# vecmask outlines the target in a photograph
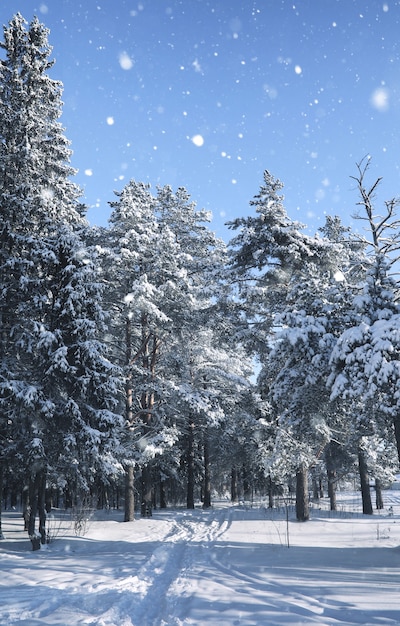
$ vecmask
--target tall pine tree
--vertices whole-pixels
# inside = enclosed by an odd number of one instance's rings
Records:
[[[57,476],[66,478],[66,463],[78,465],[77,450],[91,450],[86,464],[80,464],[78,473],[83,482],[90,484],[101,454],[106,461],[101,465],[106,474],[115,466],[115,447],[107,442],[112,422],[118,424],[118,417],[113,412],[115,387],[113,375],[107,383],[111,369],[103,349],[97,342],[97,326],[103,317],[98,305],[100,292],[93,265],[81,240],[86,225],[79,187],[69,179],[75,173],[70,164],[71,151],[60,122],[62,85],[47,74],[53,64],[47,30],[36,18],[28,25],[20,14],[16,14],[4,30],[4,41],[1,45],[4,55],[0,65],[0,284],[1,295],[0,382],[1,460],[6,477],[12,473],[20,475],[23,482],[29,484],[30,509],[29,532],[34,548],[46,540],[44,498],[46,484]],[[39,535],[35,529],[35,517],[39,508]]]

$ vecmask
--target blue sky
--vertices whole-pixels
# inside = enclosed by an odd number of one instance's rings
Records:
[[[339,215],[349,225],[358,198],[350,176],[356,173],[355,163],[367,155],[371,155],[371,184],[378,175],[384,177],[376,203],[400,194],[400,37],[400,4],[399,0],[215,0],[44,0],[40,2],[8,0],[0,6],[0,23],[7,23],[18,10],[29,22],[36,14],[50,30],[50,41],[56,63],[51,75],[64,83],[62,122],[73,149],[72,165],[79,170],[76,180],[82,187],[91,223],[106,225],[110,211],[108,204],[131,178],[157,185],[185,186],[198,205],[213,212],[212,228],[227,241],[233,234],[224,227],[226,221],[251,213],[249,202],[261,185],[265,168],[284,183],[285,206],[290,216],[305,223],[312,232],[324,224],[326,214]]]

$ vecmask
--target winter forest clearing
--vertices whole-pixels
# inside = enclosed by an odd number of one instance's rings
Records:
[[[185,188],[155,187],[132,180],[109,201],[111,211],[108,228],[89,225],[81,190],[72,182],[71,151],[60,122],[62,84],[55,80],[47,29],[35,17],[29,25],[18,13],[4,29],[0,68],[0,540],[3,623],[127,625],[165,624],[399,624],[398,499],[390,488],[400,467],[400,298],[398,272],[400,243],[399,200],[395,197],[375,206],[380,179],[370,181],[370,158],[358,161],[352,181],[358,193],[354,231],[329,214],[316,235],[304,234],[305,226],[290,218],[284,206],[283,184],[266,169],[260,190],[250,201],[250,214],[228,224],[235,235],[227,245],[209,229],[210,214],[197,208]],[[346,482],[360,492],[353,509],[337,488]],[[242,507],[255,493],[266,500],[260,506]],[[322,494],[329,496],[321,509],[311,506]],[[291,493],[290,509],[280,505]],[[60,510],[75,511],[72,521]],[[86,521],[86,510],[97,512]]]
[[[95,626],[238,626],[361,625],[365,626],[398,625],[400,621],[400,492],[384,492],[385,509],[375,516],[362,516],[360,498],[357,493],[340,494],[338,512],[328,511],[328,501],[321,501],[312,511],[311,520],[306,524],[296,522],[293,506],[268,509],[260,503],[233,506],[219,502],[210,510],[157,510],[150,521],[141,519],[127,524],[122,522],[122,513],[100,511],[89,518],[85,536],[75,536],[71,514],[55,514],[53,528],[57,535],[44,551],[31,552],[19,513],[7,513],[4,520],[6,540],[0,544],[0,623],[4,626],[66,625],[91,624]]]

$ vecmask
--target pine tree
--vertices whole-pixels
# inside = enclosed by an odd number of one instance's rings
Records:
[[[223,413],[220,403],[222,391],[214,377],[217,371],[220,380],[228,375],[228,360],[219,338],[213,331],[218,319],[222,322],[223,316],[217,309],[216,295],[223,289],[222,272],[225,248],[207,226],[209,215],[198,210],[185,189],[179,188],[175,193],[169,186],[158,189],[157,196],[153,197],[148,186],[132,181],[117,195],[119,201],[112,203],[111,231],[113,263],[110,275],[119,289],[120,313],[113,318],[125,321],[127,354],[125,366],[130,412],[129,421],[133,432],[132,445],[142,478],[142,515],[150,515],[155,476],[174,476],[180,463],[175,450],[182,448],[183,464],[187,469],[188,501],[193,506],[195,467],[199,467],[200,457],[204,462],[203,470],[206,478],[209,472],[209,454],[208,425]],[[123,336],[122,323],[117,323],[113,331]],[[179,439],[178,448],[171,447]]]
[[[269,344],[274,325],[275,315],[281,311],[286,301],[287,291],[291,278],[303,265],[313,259],[317,261],[321,246],[316,239],[302,233],[303,225],[289,217],[284,207],[284,197],[280,193],[283,188],[283,183],[272,176],[269,171],[265,171],[263,184],[259,192],[250,202],[256,213],[245,218],[239,218],[228,224],[230,228],[239,232],[229,242],[231,281],[237,285],[237,306],[241,328],[241,341],[245,341],[250,353],[256,356],[262,362],[264,357],[268,358]]]
[[[185,468],[187,485],[186,501],[188,508],[194,508],[196,481],[203,480],[203,505],[206,509],[211,503],[210,489],[212,467],[221,464],[221,450],[214,440],[226,432],[224,424],[235,422],[240,419],[238,408],[249,390],[252,365],[237,342],[235,325],[238,320],[225,270],[227,258],[226,245],[209,229],[210,216],[204,210],[198,210],[185,189],[180,187],[175,193],[167,186],[158,190],[161,222],[167,224],[174,233],[179,247],[183,265],[187,274],[190,299],[187,300],[177,327],[173,352],[175,356],[170,368],[178,395],[174,401],[181,416],[182,467]]]
[[[338,286],[332,275],[331,268],[313,264],[294,275],[286,306],[276,320],[278,331],[274,340],[267,367],[260,371],[260,382],[269,389],[268,396],[276,416],[277,434],[274,456],[280,460],[275,468],[280,467],[280,475],[295,473],[298,480],[298,496],[301,488],[307,488],[306,474],[309,468],[320,461],[323,450],[332,437],[332,415],[326,383],[330,372],[329,359],[336,340],[335,335],[338,305]],[[298,519],[308,519],[308,512],[300,513],[301,505],[308,500],[304,493],[299,502]],[[338,248],[336,258],[340,257]]]
[[[379,184],[380,178],[368,189],[364,184],[369,165],[369,160],[357,164],[358,174],[355,178],[360,198],[359,204],[363,209],[355,216],[366,223],[368,235],[361,241],[369,254],[365,275],[357,284],[357,292],[353,295],[350,321],[345,327],[332,354],[331,361],[332,372],[329,381],[332,398],[343,398],[352,408],[353,429],[358,439],[358,453],[364,512],[370,514],[372,509],[367,472],[377,472],[376,464],[371,461],[371,441],[386,441],[390,450],[392,437],[397,444],[398,456],[400,460],[400,423],[398,419],[398,391],[400,384],[398,357],[400,346],[398,339],[400,320],[398,305],[398,286],[391,269],[398,259],[399,238],[398,229],[399,222],[396,216],[397,200],[388,201],[382,214],[377,213],[374,204],[374,197]]]
[[[128,427],[133,435],[131,443],[132,450],[126,459],[127,481],[132,482],[132,473],[135,463],[141,468],[142,515],[149,516],[152,510],[152,477],[151,472],[154,458],[168,442],[174,440],[173,429],[168,428],[162,418],[163,406],[166,393],[163,374],[163,354],[167,350],[174,326],[174,316],[178,315],[186,289],[185,284],[186,274],[179,264],[179,251],[173,234],[168,227],[161,228],[156,211],[156,202],[147,185],[131,180],[121,192],[117,192],[118,201],[110,203],[112,208],[110,242],[114,263],[109,273],[116,288],[116,300],[119,304],[119,311],[114,320],[113,334],[124,338],[124,354],[120,354],[120,362],[124,364],[126,387],[126,418]],[[126,521],[133,516],[126,511]]]
[[[0,65],[0,275],[2,299],[1,311],[0,384],[2,459],[7,469],[21,475],[29,483],[30,507],[29,531],[34,549],[46,540],[44,498],[47,481],[70,478],[79,461],[75,454],[90,450],[86,464],[80,465],[74,477],[90,484],[94,471],[100,468],[107,476],[115,470],[115,446],[109,444],[108,435],[117,418],[111,411],[114,401],[113,377],[105,384],[111,369],[95,334],[102,315],[96,303],[101,291],[95,286],[93,266],[79,236],[86,224],[83,206],[79,203],[80,190],[69,178],[75,173],[70,164],[71,151],[60,124],[62,84],[50,78],[47,72],[52,66],[47,29],[35,18],[29,26],[18,13],[4,29],[4,42],[0,46],[6,54]],[[39,536],[35,529],[36,509],[39,509]]]
[[[312,358],[313,344],[330,331],[324,329],[323,298],[313,297],[312,287],[308,290],[308,280],[314,288],[322,279],[322,274],[333,273],[331,243],[302,234],[302,225],[290,219],[283,206],[282,183],[266,171],[261,189],[250,204],[255,207],[256,215],[236,220],[230,224],[231,228],[239,230],[239,234],[230,242],[231,252],[231,271],[238,285],[238,298],[243,311],[243,325],[242,340],[259,360],[262,366],[259,381],[263,398],[271,398],[278,416],[276,446],[281,450],[296,449],[298,454],[291,457],[295,467],[290,467],[298,476],[298,484],[305,488],[304,474],[310,462],[310,449],[316,446],[303,436],[301,443],[298,436],[301,429],[308,433],[310,423],[309,408],[320,382],[316,379],[319,365],[315,364],[314,377],[304,366]],[[275,352],[271,353],[271,346],[274,342],[273,336],[280,325],[288,328],[277,341]],[[271,471],[275,462],[273,454],[271,458]],[[293,420],[297,423],[293,432]],[[306,511],[302,517],[308,518]],[[286,349],[285,358],[281,356]]]
[[[40,322],[35,325],[36,351],[33,357],[37,378],[37,385],[41,390],[46,410],[42,417],[42,427],[46,432],[49,467],[53,469],[53,480],[68,484],[70,491],[78,495],[87,494],[97,481],[105,485],[119,473],[121,448],[119,437],[122,425],[121,418],[115,411],[120,390],[120,372],[108,359],[105,344],[99,339],[106,331],[105,318],[101,303],[104,290],[96,266],[96,261],[68,225],[59,229],[57,237],[52,246],[55,256],[55,263],[49,274],[48,289],[51,300]]]
[[[400,386],[400,372],[398,367],[400,315],[397,302],[398,296],[398,287],[393,268],[398,260],[399,238],[399,221],[395,212],[399,202],[395,199],[385,202],[384,211],[380,214],[374,209],[374,198],[380,179],[377,179],[370,189],[366,188],[365,179],[369,165],[369,161],[358,164],[358,174],[355,178],[360,196],[359,204],[362,208],[356,217],[366,222],[369,236],[362,241],[369,253],[369,263],[364,280],[360,282],[352,304],[353,318],[342,334],[332,355],[332,374],[330,380],[333,397],[347,398],[368,407],[367,411],[358,409],[359,437],[375,435],[385,429],[384,416],[392,425],[400,460],[400,426],[397,397]]]

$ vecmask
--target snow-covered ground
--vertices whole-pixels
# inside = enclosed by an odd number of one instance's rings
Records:
[[[123,523],[122,512],[96,513],[89,522],[84,536],[77,537],[69,515],[61,516],[60,520],[51,522],[54,541],[38,552],[32,552],[18,512],[3,513],[4,541],[0,542],[0,626],[17,625],[170,626],[193,625],[237,626],[320,625],[400,625],[400,492],[385,492],[385,510],[371,517],[361,516],[359,497],[352,495],[342,499],[339,512],[333,514],[323,508],[314,508],[309,523],[297,523],[292,509],[267,510],[260,502],[249,506],[231,506],[227,503],[217,503],[212,510],[177,510],[155,511],[152,519]]]

